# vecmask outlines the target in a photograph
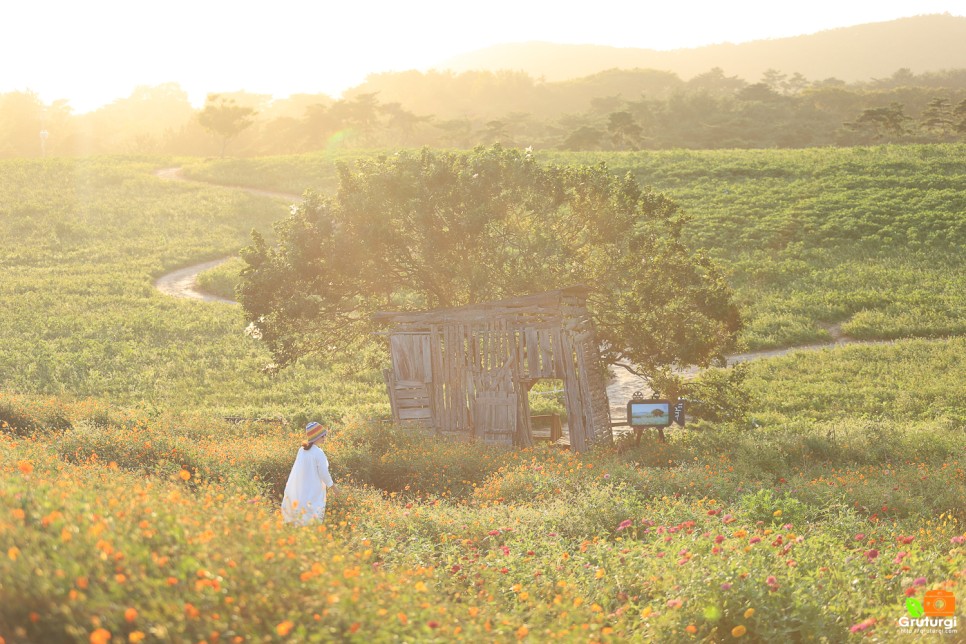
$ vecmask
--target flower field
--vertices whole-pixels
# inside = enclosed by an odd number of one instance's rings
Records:
[[[286,205],[222,188],[160,182],[151,173],[179,163],[170,159],[103,159],[0,162],[0,509],[0,644],[31,642],[467,641],[688,642],[910,641],[897,624],[908,600],[944,588],[966,603],[966,341],[963,324],[960,181],[961,145],[858,150],[703,152],[609,155],[608,162],[673,193],[694,215],[693,239],[727,266],[749,316],[749,347],[820,340],[834,322],[856,337],[899,338],[895,343],[804,352],[742,365],[750,414],[724,423],[689,418],[688,427],[579,455],[545,444],[517,453],[440,440],[381,422],[388,409],[378,369],[386,358],[377,344],[361,349],[353,364],[307,360],[273,377],[261,371],[267,353],[247,335],[236,307],[168,299],[153,290],[152,280],[167,270],[236,252],[252,227],[266,231]],[[332,418],[334,427],[326,448],[340,490],[330,501],[325,525],[297,528],[282,524],[277,506],[308,417]],[[184,161],[195,176],[292,192],[333,177],[331,160],[309,157],[221,162]],[[850,193],[857,198],[850,218],[831,218]],[[225,416],[282,418],[282,422],[227,422]],[[893,174],[876,178],[883,162]]]
[[[778,641],[895,639],[905,600],[939,587],[960,594],[966,569],[964,439],[961,422],[950,414],[961,405],[961,385],[950,382],[944,394],[933,384],[933,404],[948,411],[930,414],[900,407],[890,418],[807,419],[776,396],[760,398],[764,427],[696,425],[661,442],[653,438],[581,456],[546,445],[518,453],[426,439],[411,431],[345,418],[326,447],[342,492],[331,501],[325,525],[297,529],[282,524],[277,505],[300,436],[299,428],[229,424],[201,415],[149,415],[96,402],[5,395],[0,398],[0,635],[8,642],[31,641],[598,641]],[[896,373],[915,364],[934,370],[950,360],[962,365],[966,345],[916,342],[900,344],[886,359]],[[790,383],[801,368],[792,359],[751,365],[751,377]],[[818,354],[830,373],[879,346]],[[866,391],[855,404],[874,405],[875,395]],[[845,388],[865,377],[855,372]]]

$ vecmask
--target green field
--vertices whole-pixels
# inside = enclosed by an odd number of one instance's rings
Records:
[[[832,323],[857,338],[898,339],[893,343],[800,352],[743,365],[751,413],[730,423],[694,419],[686,429],[579,456],[547,446],[515,453],[435,440],[373,420],[389,411],[378,371],[387,357],[375,342],[348,363],[315,358],[271,376],[261,370],[270,356],[245,330],[239,307],[170,298],[155,291],[152,281],[172,269],[236,253],[252,228],[265,231],[288,211],[286,202],[227,188],[159,180],[154,170],[183,164],[194,178],[292,193],[335,187],[333,157],[318,155],[238,161],[114,158],[0,162],[0,637],[4,643],[43,641],[602,641],[862,641],[906,641],[896,626],[909,598],[945,588],[961,601],[966,565],[966,332],[964,271],[966,150],[962,145],[832,150],[679,152],[600,155],[546,153],[546,160],[607,164],[671,194],[693,217],[689,237],[725,267],[749,319],[748,347],[788,346],[827,338]],[[297,529],[281,524],[277,507],[304,421],[319,414],[338,419],[327,450],[342,491],[332,502],[325,526]],[[227,423],[225,416],[286,417],[286,423]],[[232,283],[230,268],[209,275],[216,290]]]
[[[692,245],[706,250],[728,270],[749,323],[743,339],[750,350],[829,340],[828,326],[839,323],[846,334],[858,338],[934,337],[966,333],[966,274],[963,250],[966,240],[966,145],[932,145],[842,149],[694,151],[619,153],[538,152],[538,158],[558,163],[607,164],[616,174],[632,173],[640,182],[667,193],[694,218],[688,233]],[[338,187],[333,163],[351,163],[355,157],[345,153],[250,160],[214,161],[189,165],[189,176],[218,183],[250,185],[299,194],[308,189],[331,193]]]

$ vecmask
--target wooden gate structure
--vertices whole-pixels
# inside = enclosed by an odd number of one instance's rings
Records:
[[[432,428],[439,434],[456,434],[493,444],[527,446],[532,444],[528,391],[537,380],[550,378],[563,380],[570,445],[575,451],[586,450],[596,443],[613,441],[606,384],[593,323],[586,307],[587,287],[571,287],[542,293],[458,307],[417,312],[378,312],[372,319],[389,327],[388,333],[391,367],[384,372],[395,422],[416,422]]]

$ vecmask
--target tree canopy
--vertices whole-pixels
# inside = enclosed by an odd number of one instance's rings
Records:
[[[494,146],[462,153],[421,150],[361,161],[354,167],[340,166],[340,189],[332,198],[309,193],[290,216],[276,224],[277,243],[271,246],[255,231],[252,244],[241,252],[246,262],[238,295],[253,329],[267,344],[281,367],[305,355],[347,348],[371,330],[370,313],[380,309],[419,309],[454,306],[583,284],[593,289],[587,302],[595,321],[605,362],[633,364],[644,375],[666,372],[671,365],[708,365],[731,349],[741,323],[730,289],[709,259],[686,248],[680,237],[688,219],[671,199],[638,184],[632,177],[615,177],[605,166],[561,166],[539,164],[531,153]]]
[[[234,98],[212,94],[207,97],[204,109],[198,114],[198,120],[204,128],[221,139],[221,156],[224,157],[228,141],[235,137],[254,123],[255,109],[250,107],[239,105]]]

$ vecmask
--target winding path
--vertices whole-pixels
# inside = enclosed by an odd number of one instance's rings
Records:
[[[236,305],[235,301],[215,295],[203,292],[197,289],[197,278],[199,274],[230,260],[234,256],[230,256],[182,268],[161,276],[155,280],[154,285],[160,292],[170,296],[212,302],[219,302]],[[216,185],[233,190],[240,190],[251,194],[284,200],[290,203],[299,203],[303,197],[294,194],[262,190],[239,186],[223,186],[188,179],[184,177],[182,168],[178,167],[157,170],[154,175],[163,180],[184,182],[204,186]]]
[[[170,296],[233,304],[238,304],[232,300],[198,291],[196,287],[196,278],[202,272],[217,266],[232,258],[226,257],[183,268],[161,276],[155,282],[155,288]],[[757,351],[728,356],[726,361],[728,366],[750,361],[782,356],[796,352],[828,349],[851,344],[874,345],[891,344],[896,340],[857,340],[844,335],[839,324],[826,327],[832,336],[832,341],[778,349]],[[628,401],[636,391],[648,391],[644,380],[622,368],[612,368],[612,378],[607,387],[608,398],[612,401]],[[268,191],[240,186],[219,186],[230,189],[241,190],[251,194],[286,200],[291,203],[301,202],[302,197],[292,194]],[[220,185],[191,180],[184,177],[181,168],[168,168],[156,171],[156,176],[164,180],[183,181],[205,186]],[[611,418],[622,418],[626,412],[624,405],[611,403]],[[701,371],[696,367],[684,371],[685,375],[692,377]]]

